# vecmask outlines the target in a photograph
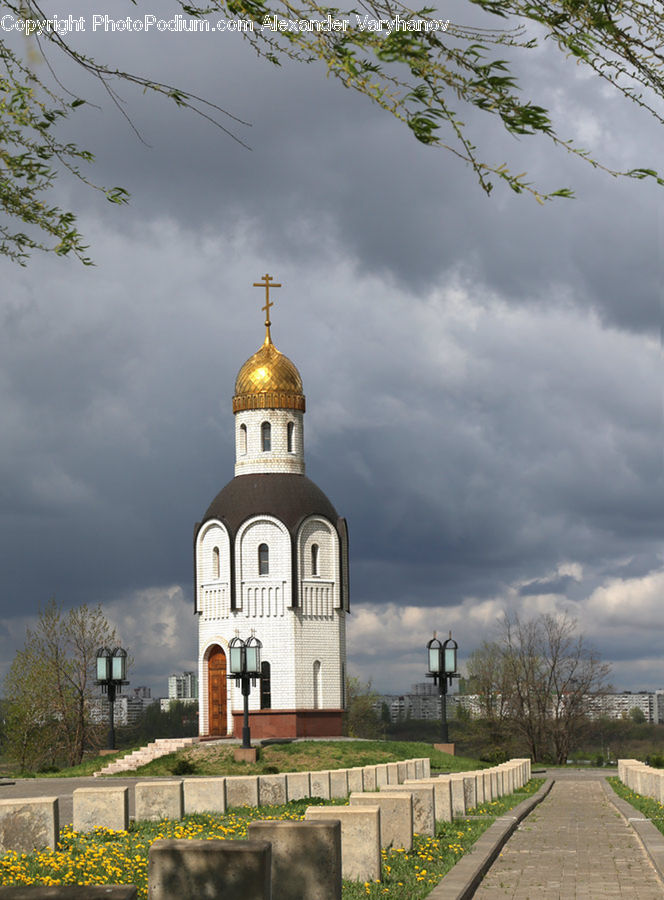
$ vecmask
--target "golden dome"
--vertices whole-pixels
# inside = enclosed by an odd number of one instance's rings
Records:
[[[305,412],[305,400],[301,378],[297,369],[290,359],[280,352],[272,343],[268,327],[266,337],[262,347],[244,363],[237,376],[233,401],[233,412],[251,409],[276,408],[293,409]]]

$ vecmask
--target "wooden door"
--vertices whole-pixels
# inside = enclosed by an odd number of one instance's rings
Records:
[[[211,649],[208,659],[208,687],[209,709],[209,725],[208,734],[213,735],[225,735],[227,731],[227,700],[226,677],[226,657],[222,648],[215,644]]]

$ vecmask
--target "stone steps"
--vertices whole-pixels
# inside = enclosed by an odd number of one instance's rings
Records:
[[[98,771],[93,773],[94,777],[113,774],[135,770],[155,759],[172,753],[198,742],[198,737],[185,737],[187,738],[158,739],[139,749],[133,751],[125,756],[110,763]]]

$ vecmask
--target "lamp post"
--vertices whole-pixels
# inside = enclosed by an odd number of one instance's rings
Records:
[[[130,683],[126,680],[127,652],[123,648],[117,647],[112,651],[105,647],[98,650],[96,656],[96,668],[97,676],[95,684],[102,686],[102,692],[107,693],[109,702],[109,727],[107,745],[107,749],[115,750],[114,707],[116,691],[121,691],[122,685]]]
[[[441,742],[449,743],[446,707],[446,698],[448,690],[448,682],[451,687],[453,679],[460,677],[456,671],[457,663],[457,654],[458,644],[452,639],[451,630],[448,638],[442,643],[436,636],[436,631],[433,637],[427,644],[429,670],[426,675],[434,679],[434,683],[439,685],[441,713]]]
[[[253,634],[245,641],[236,635],[229,643],[229,678],[234,678],[237,686],[241,686],[244,703],[244,715],[242,735],[242,749],[251,749],[251,742],[249,722],[249,697],[251,686],[256,686],[256,680],[261,678],[261,653],[262,643]]]

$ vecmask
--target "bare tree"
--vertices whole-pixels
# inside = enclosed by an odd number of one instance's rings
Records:
[[[384,736],[384,726],[377,709],[380,697],[373,688],[371,682],[363,683],[357,677],[348,677],[346,681],[346,693],[345,732],[348,736],[367,739],[377,739]]]
[[[18,652],[5,679],[4,691],[8,706],[6,735],[7,751],[23,768],[64,759],[70,766],[80,763],[85,749],[90,745],[92,733],[88,702],[93,692],[96,651],[101,646],[114,646],[117,642],[116,634],[107,621],[100,606],[91,609],[85,604],[64,614],[53,598],[40,613],[36,629],[27,629],[25,647]]]
[[[506,717],[509,692],[507,686],[508,675],[502,650],[498,643],[484,641],[481,646],[471,654],[466,664],[468,675],[467,693],[475,694],[478,698],[479,711],[482,718],[494,720],[501,720]]]
[[[577,630],[577,622],[564,614],[544,614],[532,619],[524,620],[517,615],[504,614],[499,626],[499,635],[496,641],[484,644],[471,656],[468,666],[473,688],[480,696],[480,703],[487,718],[508,721],[515,732],[522,736],[534,761],[550,758],[563,764],[587,720],[588,697],[606,690],[610,666],[602,661]]]

